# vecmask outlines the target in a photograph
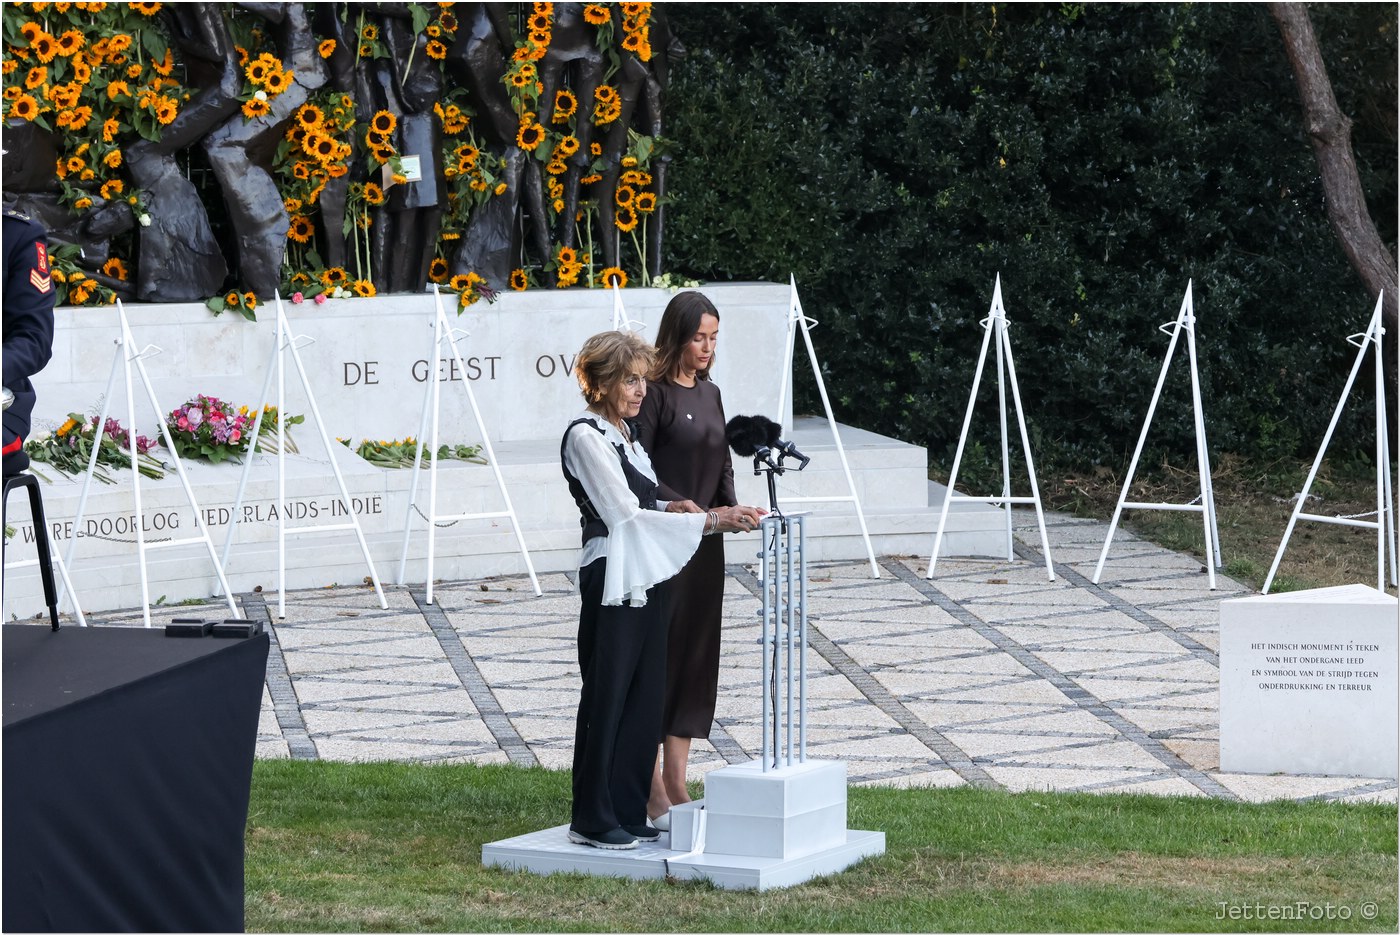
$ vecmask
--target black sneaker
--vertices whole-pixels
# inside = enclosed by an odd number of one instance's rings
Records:
[[[595,833],[588,833],[580,832],[570,828],[567,833],[567,838],[572,843],[596,847],[602,849],[631,849],[637,847],[637,838],[620,827],[606,831]]]
[[[633,835],[638,841],[645,843],[649,843],[657,841],[661,834],[660,830],[649,825],[642,825],[638,826],[630,825],[623,825],[622,830],[629,834]]]

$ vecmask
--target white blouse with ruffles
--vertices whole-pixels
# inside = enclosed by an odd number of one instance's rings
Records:
[[[603,429],[601,433],[585,425],[576,425],[568,431],[563,448],[564,466],[580,483],[608,530],[608,535],[592,538],[582,549],[579,560],[580,569],[600,557],[607,557],[602,604],[615,607],[629,599],[632,607],[644,607],[648,588],[677,574],[698,548],[708,516],[704,513],[671,513],[641,508],[628,484],[615,447],[620,443],[629,462],[646,477],[656,481],[650,459],[641,445],[626,439],[618,429],[602,416],[587,410],[581,415]]]

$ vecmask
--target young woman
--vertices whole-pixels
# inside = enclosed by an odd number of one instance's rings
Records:
[[[638,435],[653,461],[662,491],[710,510],[736,505],[732,466],[725,431],[726,422],[720,390],[710,379],[721,317],[710,300],[698,291],[677,293],[666,306],[657,333],[657,360],[652,369],[650,389],[638,416]],[[724,546],[721,538],[702,541],[694,556],[666,587],[672,612],[669,623],[666,692],[663,708],[664,741],[653,777],[648,813],[659,826],[666,827],[670,805],[690,801],[686,784],[689,751],[694,738],[709,738],[716,703],[724,580]],[[766,511],[747,507],[758,518]]]

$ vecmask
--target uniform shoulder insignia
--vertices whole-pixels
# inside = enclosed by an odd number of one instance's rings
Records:
[[[31,221],[32,219],[27,215],[17,210],[11,209],[6,209],[4,213],[6,217],[10,217],[24,221]]]

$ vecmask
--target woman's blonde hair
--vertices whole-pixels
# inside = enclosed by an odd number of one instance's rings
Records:
[[[609,331],[594,335],[586,340],[575,360],[573,371],[579,383],[583,396],[590,406],[596,405],[605,397],[607,391],[619,385],[628,377],[637,373],[647,374],[655,360],[655,348],[631,331]]]

